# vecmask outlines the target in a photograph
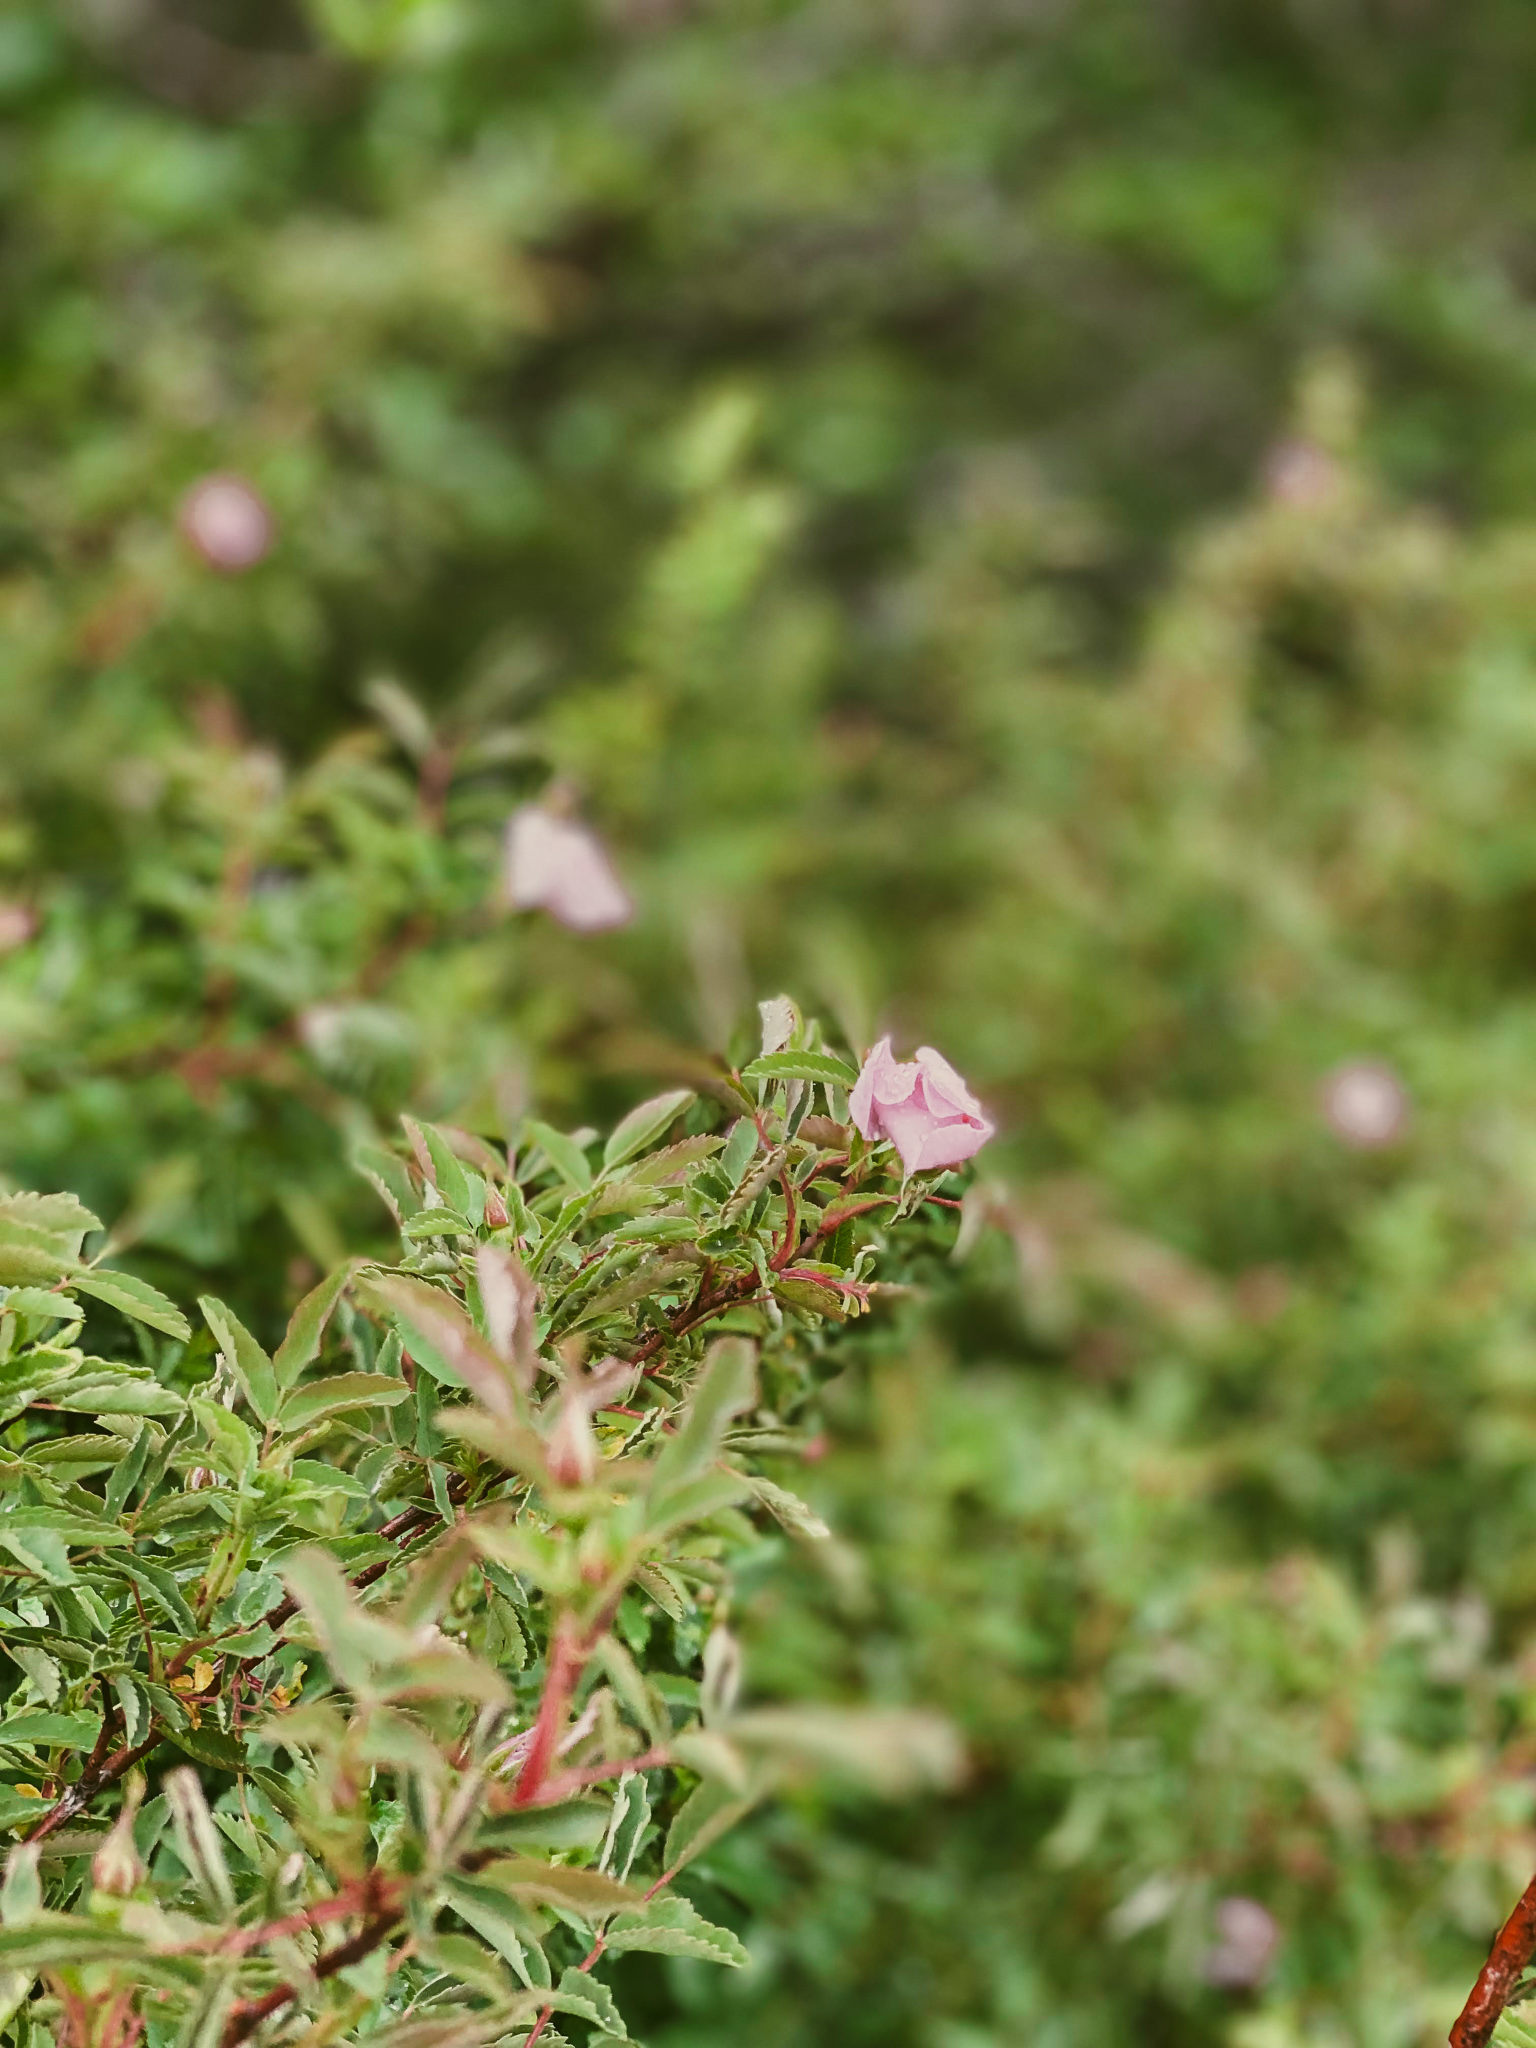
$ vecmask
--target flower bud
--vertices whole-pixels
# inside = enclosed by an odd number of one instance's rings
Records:
[[[547,1444],[546,1459],[551,1480],[560,1487],[576,1488],[590,1485],[595,1477],[598,1464],[598,1448],[585,1401],[579,1396],[568,1392],[564,1398],[558,1418]]]
[[[484,1208],[484,1222],[487,1227],[497,1229],[505,1227],[510,1221],[510,1213],[500,1192],[495,1187],[487,1186]]]
[[[146,1868],[138,1853],[133,1833],[135,1817],[145,1793],[145,1781],[142,1773],[135,1771],[128,1777],[123,1805],[115,1823],[94,1854],[92,1865],[92,1882],[95,1890],[116,1897],[127,1897],[145,1880]]]

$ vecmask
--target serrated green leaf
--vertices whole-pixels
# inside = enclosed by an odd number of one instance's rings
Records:
[[[331,1273],[301,1299],[290,1318],[284,1338],[273,1358],[274,1375],[280,1388],[287,1389],[295,1383],[303,1371],[319,1354],[327,1324],[355,1271],[354,1263],[348,1262]]]
[[[435,1205],[419,1212],[401,1226],[401,1236],[409,1243],[417,1243],[436,1237],[474,1234],[474,1225],[460,1212],[450,1207]]]
[[[829,1084],[851,1089],[857,1081],[857,1072],[844,1061],[826,1053],[788,1050],[759,1056],[741,1070],[744,1080],[799,1081]]]
[[[228,1369],[244,1392],[253,1412],[263,1424],[270,1423],[275,1414],[278,1400],[278,1386],[272,1362],[262,1347],[227,1306],[215,1297],[201,1297],[199,1306],[213,1333]]]
[[[669,1091],[643,1102],[630,1111],[614,1129],[604,1148],[602,1163],[604,1172],[609,1172],[650,1148],[666,1131],[687,1104],[695,1100],[695,1092],[689,1088]]]
[[[294,1434],[330,1416],[350,1409],[392,1406],[407,1399],[410,1391],[403,1381],[387,1375],[360,1372],[335,1375],[290,1392],[283,1400],[278,1420],[284,1431]]]
[[[192,1395],[187,1405],[206,1437],[208,1462],[225,1477],[237,1483],[254,1471],[260,1448],[260,1441],[248,1423],[218,1402]]]
[[[0,1723],[0,1744],[30,1746],[69,1746],[89,1752],[96,1740],[100,1724],[87,1715],[65,1714],[41,1711],[29,1711],[10,1716]]]
[[[599,1980],[574,1968],[567,1968],[547,2000],[556,2010],[584,2018],[605,2031],[622,2039],[627,2037],[627,2030],[608,1986]]]
[[[468,1176],[444,1133],[432,1125],[419,1123],[407,1116],[400,1120],[414,1143],[426,1150],[432,1169],[432,1178],[439,1195],[447,1206],[463,1215],[470,1207],[470,1193]]]
[[[606,1931],[606,1946],[614,1951],[638,1951],[694,1958],[742,1968],[749,1960],[748,1952],[734,1932],[707,1921],[688,1900],[676,1896],[652,1901],[643,1908],[619,1914]]]
[[[83,1313],[78,1302],[68,1295],[49,1289],[25,1286],[15,1286],[5,1289],[0,1304],[0,1312],[72,1321]]]
[[[125,1315],[184,1343],[191,1339],[191,1325],[175,1304],[148,1283],[133,1275],[114,1270],[95,1268],[77,1275],[71,1283],[77,1291],[102,1301]]]
[[[590,1165],[582,1148],[570,1137],[537,1120],[528,1119],[525,1127],[529,1135],[541,1148],[564,1182],[581,1194],[591,1189],[593,1177]]]

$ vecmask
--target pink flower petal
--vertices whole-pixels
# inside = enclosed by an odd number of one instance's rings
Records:
[[[925,1171],[957,1165],[972,1157],[993,1134],[993,1126],[983,1119],[966,1118],[930,1127],[921,1145],[918,1158],[908,1171]]]
[[[971,1117],[982,1117],[981,1106],[951,1064],[933,1048],[924,1046],[917,1051],[916,1063],[921,1072],[925,1098],[936,1115],[958,1114]]]
[[[888,1035],[877,1043],[867,1054],[849,1099],[850,1118],[861,1136],[870,1141],[877,1137],[874,1109],[876,1079],[893,1065],[890,1039]]]
[[[882,1109],[880,1117],[881,1134],[894,1144],[902,1160],[904,1172],[907,1176],[921,1169],[924,1151],[933,1130],[933,1118],[919,1102],[891,1105]]]
[[[550,914],[573,930],[588,932],[619,927],[629,922],[633,914],[633,903],[617,878],[604,848],[595,836],[580,826],[570,826],[562,863],[545,903]]]
[[[534,804],[521,807],[509,820],[506,841],[506,877],[509,899],[515,908],[540,908],[575,931],[590,932],[626,924],[633,915],[633,903],[617,877],[601,841],[586,827]]]

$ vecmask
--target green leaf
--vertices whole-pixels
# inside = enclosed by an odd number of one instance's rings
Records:
[[[405,1164],[394,1154],[377,1147],[364,1145],[357,1148],[353,1156],[354,1168],[372,1184],[398,1223],[415,1214],[422,1205]]]
[[[610,1171],[650,1148],[666,1131],[687,1104],[695,1100],[695,1092],[689,1088],[669,1091],[643,1102],[629,1112],[614,1129],[605,1146],[602,1161],[603,1171]]]
[[[655,1498],[699,1476],[716,1459],[724,1431],[732,1417],[751,1407],[756,1397],[756,1346],[741,1335],[716,1338],[707,1351],[702,1369],[683,1410],[679,1424],[660,1452],[653,1471],[652,1491]]]
[[[105,1488],[104,1514],[107,1519],[116,1520],[144,1471],[154,1439],[154,1434],[147,1422],[141,1424],[125,1457],[119,1449],[118,1460]]]
[[[776,1757],[799,1760],[865,1785],[884,1796],[900,1796],[925,1787],[952,1788],[962,1777],[965,1765],[964,1751],[952,1726],[937,1715],[902,1709],[859,1709],[809,1705],[758,1709],[732,1717],[729,1730],[733,1741]]]
[[[722,1149],[723,1140],[716,1134],[703,1134],[679,1140],[668,1148],[633,1161],[620,1187],[655,1187],[683,1182],[695,1166],[712,1157]]]
[[[356,1269],[350,1261],[335,1270],[303,1297],[293,1312],[283,1340],[273,1358],[274,1374],[279,1387],[285,1389],[293,1385],[304,1370],[319,1354],[327,1324]]]
[[[767,1508],[786,1530],[819,1542],[828,1539],[831,1533],[826,1523],[811,1507],[792,1492],[758,1475],[748,1475],[747,1483],[753,1496]]]
[[[247,1755],[243,1744],[214,1726],[205,1716],[197,1729],[188,1724],[167,1728],[167,1739],[198,1763],[208,1768],[233,1773],[242,1772]]]
[[[541,1148],[562,1179],[575,1190],[584,1193],[592,1187],[593,1176],[590,1165],[581,1147],[570,1137],[537,1120],[528,1119],[525,1126],[528,1133]]]
[[[47,1530],[18,1530],[10,1527],[0,1518],[0,1545],[23,1565],[54,1586],[68,1586],[74,1583],[66,1547],[59,1535]]]
[[[8,1855],[3,1883],[0,1887],[0,1922],[7,1930],[30,1925],[41,1914],[42,1896],[39,1875],[39,1844],[29,1843],[13,1847]]]
[[[35,1287],[12,1287],[6,1289],[0,1303],[0,1312],[59,1320],[71,1320],[83,1314],[79,1304],[70,1295]]]
[[[529,1950],[534,1944],[525,1922],[521,1919],[508,1894],[494,1886],[451,1875],[444,1887],[447,1900],[455,1912],[507,1961],[527,1989],[542,1988],[548,1984],[547,1964],[544,1975],[536,1978],[530,1967]]]
[[[650,1818],[650,1806],[647,1782],[643,1772],[626,1772],[620,1777],[615,1793],[610,1823],[600,1858],[600,1868],[622,1882],[627,1880]]]
[[[759,1056],[741,1070],[744,1080],[801,1081],[830,1084],[849,1089],[857,1082],[857,1072],[845,1062],[829,1054],[805,1051],[782,1051]]]
[[[23,1192],[0,1196],[0,1283],[9,1286],[52,1282],[76,1271],[85,1232],[102,1228],[100,1221],[71,1194],[44,1194]]]
[[[260,1449],[260,1441],[247,1423],[218,1402],[192,1395],[187,1403],[208,1442],[207,1461],[225,1477],[237,1483],[254,1471]]]
[[[462,1214],[470,1209],[470,1192],[468,1176],[444,1134],[434,1126],[420,1123],[405,1115],[401,1121],[413,1143],[426,1151],[432,1167],[432,1178],[438,1193],[448,1207]]]
[[[188,1636],[197,1633],[197,1620],[172,1574],[165,1565],[153,1562],[141,1555],[130,1556],[116,1555],[110,1560],[111,1570],[133,1584],[161,1608],[177,1630]]]
[[[191,1325],[175,1304],[148,1283],[132,1275],[115,1270],[93,1268],[76,1276],[71,1284],[80,1292],[102,1301],[129,1317],[184,1343],[190,1341]]]
[[[142,1692],[127,1673],[118,1673],[113,1676],[112,1685],[123,1719],[123,1735],[128,1745],[134,1746],[143,1740],[149,1726],[149,1711]]]
[[[392,1406],[407,1399],[410,1391],[403,1381],[388,1375],[357,1372],[335,1375],[289,1393],[283,1401],[278,1420],[284,1432],[296,1433],[331,1415],[355,1408]]]
[[[737,1935],[706,1920],[690,1902],[680,1896],[654,1900],[643,1908],[618,1914],[605,1933],[608,1950],[648,1952],[676,1956],[685,1956],[735,1967],[745,1966],[750,1957]]]
[[[669,1829],[663,1854],[666,1868],[674,1873],[703,1853],[744,1816],[755,1802],[752,1796],[734,1793],[722,1779],[707,1779],[699,1785],[679,1809]]]
[[[453,1208],[437,1205],[423,1209],[401,1226],[401,1236],[409,1243],[421,1242],[436,1237],[474,1234],[474,1226],[469,1219]]]
[[[742,1117],[731,1129],[720,1157],[719,1165],[733,1189],[739,1185],[749,1164],[757,1153],[761,1142],[757,1128],[751,1117]]]
[[[31,1746],[66,1746],[89,1752],[94,1745],[99,1731],[99,1723],[87,1714],[65,1714],[34,1710],[13,1715],[0,1722],[0,1744]]]
[[[514,1363],[502,1359],[453,1297],[419,1279],[395,1274],[370,1274],[358,1283],[358,1299],[373,1312],[398,1318],[409,1351],[418,1364],[440,1382],[471,1389],[486,1409],[508,1421],[520,1421],[524,1405]]]
[[[627,2039],[627,2030],[608,1986],[601,1981],[572,1967],[566,1969],[547,2000],[556,2010],[573,2014],[589,2021],[620,2039]]]
[[[215,1337],[228,1369],[244,1392],[253,1412],[263,1424],[270,1423],[277,1411],[278,1387],[272,1361],[250,1333],[228,1307],[215,1297],[201,1297],[199,1305]]]

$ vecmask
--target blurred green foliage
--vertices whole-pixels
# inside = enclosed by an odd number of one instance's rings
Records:
[[[384,1233],[346,1154],[405,1107],[494,1134],[530,1102],[562,1123],[607,1116],[743,1031],[755,996],[793,985],[866,1043],[877,1019],[944,1048],[1006,1122],[985,1167],[987,1230],[848,1352],[832,1452],[805,1483],[852,1548],[742,1616],[754,1686],[944,1704],[973,1743],[970,1794],[898,1814],[811,1803],[760,1822],[709,1864],[713,1914],[747,1930],[756,1962],[723,1990],[690,1963],[627,1965],[651,2043],[1087,2048],[1124,2042],[1387,2048],[1439,2039],[1536,1851],[1530,1772],[1536,1659],[1533,916],[1536,912],[1536,405],[1530,301],[1536,32],[1523,0],[1055,0],[317,0],[309,12],[229,0],[80,0],[1,13],[0,893],[39,927],[0,961],[0,1157],[17,1183],[75,1188],[134,1235],[142,1272],[180,1298],[211,1287],[272,1337],[312,1267]],[[585,940],[497,906],[500,820],[553,775],[577,787],[640,901],[631,929]],[[213,470],[248,476],[274,512],[278,544],[248,575],[216,575],[176,532],[182,493]],[[1319,1111],[1324,1076],[1361,1057],[1391,1063],[1412,1105],[1395,1144],[1351,1150]],[[1221,1899],[1264,1903],[1281,1941],[1258,1989],[1208,1984]]]

